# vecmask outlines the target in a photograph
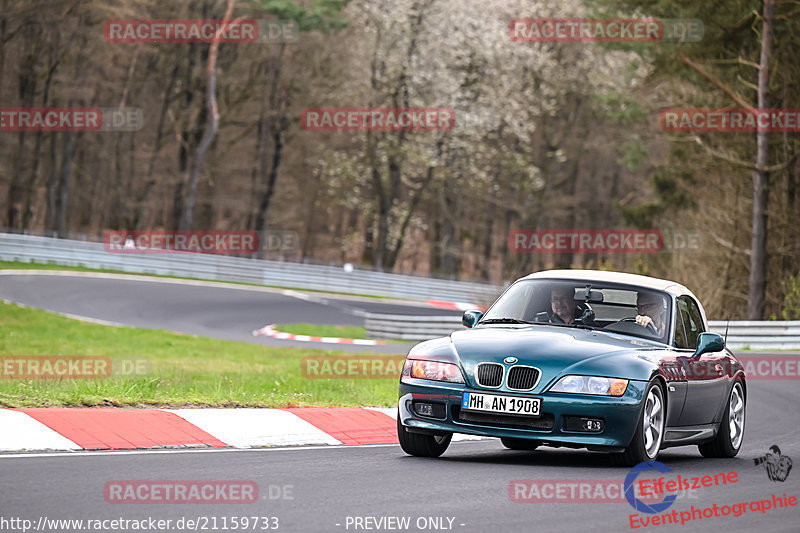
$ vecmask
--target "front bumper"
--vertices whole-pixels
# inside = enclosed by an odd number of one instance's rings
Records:
[[[400,383],[399,418],[402,424],[412,432],[435,433],[449,432],[483,436],[532,439],[548,445],[576,447],[612,451],[627,447],[631,441],[638,423],[647,382],[631,380],[624,395],[620,397],[561,393],[534,394],[500,390],[472,388],[464,385],[403,377]],[[461,412],[462,392],[471,392],[522,397],[542,398],[540,417],[506,415],[494,415],[490,413]],[[603,419],[603,428],[598,431],[577,431],[572,427],[567,429],[568,417]],[[414,402],[423,402],[437,405],[435,416],[422,416],[414,411]]]

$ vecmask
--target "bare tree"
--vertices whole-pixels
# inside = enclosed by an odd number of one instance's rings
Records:
[[[769,173],[768,169],[769,133],[760,128],[757,134],[757,150],[755,166],[753,174],[753,220],[747,316],[749,320],[762,320],[764,314],[766,279],[767,210],[769,191]],[[764,0],[761,48],[758,78],[758,110],[769,108],[769,91],[770,67],[772,55],[774,0]]]
[[[221,26],[216,32],[209,49],[207,65],[207,83],[206,96],[208,112],[208,124],[194,156],[190,164],[188,186],[180,221],[179,229],[188,230],[192,228],[197,192],[197,185],[200,171],[206,153],[213,141],[217,133],[219,125],[219,114],[216,95],[216,64],[219,47],[219,41],[221,33],[228,25],[234,8],[234,0],[227,0],[227,5]]]

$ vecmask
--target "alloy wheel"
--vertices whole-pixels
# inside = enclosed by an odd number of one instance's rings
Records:
[[[643,428],[644,446],[648,457],[653,458],[657,456],[661,443],[663,434],[664,422],[664,405],[661,390],[658,386],[650,387],[647,396],[643,416]]]
[[[744,432],[745,414],[745,404],[743,398],[742,389],[740,384],[736,383],[733,388],[730,399],[729,410],[729,430],[731,444],[737,449],[740,447]]]

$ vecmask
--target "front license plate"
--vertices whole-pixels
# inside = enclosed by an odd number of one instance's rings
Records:
[[[471,392],[463,392],[461,408],[465,410],[503,413],[536,416],[540,416],[541,398],[526,398],[477,393]]]

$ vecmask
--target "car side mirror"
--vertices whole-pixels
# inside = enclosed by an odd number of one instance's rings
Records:
[[[462,318],[462,324],[467,328],[471,328],[475,326],[480,320],[483,316],[483,312],[476,310],[468,310],[463,313]]]
[[[698,357],[705,353],[722,351],[725,347],[725,341],[721,335],[713,333],[704,332],[698,335],[697,344],[697,348],[692,357]]]

